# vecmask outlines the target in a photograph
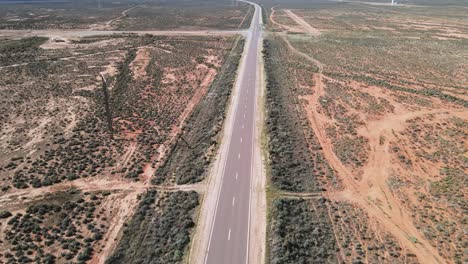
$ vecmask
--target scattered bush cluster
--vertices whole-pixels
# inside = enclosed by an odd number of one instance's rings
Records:
[[[107,264],[128,263],[159,263],[163,264],[174,263],[182,263],[184,253],[190,240],[190,231],[194,227],[193,216],[195,209],[198,205],[198,195],[195,191],[187,192],[178,191],[173,193],[158,195],[155,190],[150,190],[145,195],[141,201],[138,209],[130,222],[125,229],[122,237],[114,253],[106,262]]]
[[[158,161],[160,146],[167,143],[172,136],[179,120],[209,69],[217,69],[235,38],[178,37],[122,35],[119,41],[130,47],[125,56],[118,44],[101,47],[88,47],[87,43],[118,38],[117,36],[95,36],[84,38],[77,45],[84,57],[72,56],[73,49],[41,50],[43,58],[71,58],[66,60],[55,60],[45,61],[45,73],[36,68],[43,67],[37,62],[1,70],[8,72],[8,77],[0,81],[2,100],[0,120],[6,124],[1,132],[13,136],[5,138],[9,153],[0,159],[0,165],[8,179],[2,186],[3,192],[11,187],[22,188],[47,186],[65,181],[107,173],[118,174],[137,180],[144,172],[143,168],[149,164],[153,166]],[[219,112],[209,112],[210,108],[219,110],[225,103],[230,79],[225,77],[212,96],[224,98],[220,100],[210,99],[211,103],[198,118],[205,120],[198,129],[196,142],[202,142],[196,158],[200,158],[199,153],[206,150],[205,144],[219,129]],[[114,125],[115,139],[111,141],[107,127],[101,83],[94,77],[112,62],[104,58],[110,53],[123,59],[118,65],[118,74],[108,78],[108,85],[111,89],[111,109]],[[138,47],[147,46],[150,62],[145,71],[146,78],[134,78],[133,67]],[[132,143],[138,147],[124,164],[120,158]],[[26,147],[28,141],[34,141],[34,154]],[[92,54],[100,61],[88,60],[88,54]],[[74,82],[65,81],[61,76],[69,76]],[[169,82],[165,76],[172,74],[175,78]],[[24,120],[24,124],[17,124],[15,120]],[[70,69],[80,74],[70,75]],[[82,89],[93,86],[97,89]]]
[[[48,39],[44,37],[31,37],[29,38],[24,38],[20,40],[0,40],[0,66],[4,66],[12,64],[16,64],[34,61],[40,53],[41,51],[39,47],[42,44]]]
[[[55,134],[52,144],[53,148],[47,150],[34,161],[27,159],[28,166],[15,171],[12,181],[12,185],[16,188],[26,188],[31,186],[37,188],[54,184],[59,183],[65,180],[74,180],[78,178],[85,178],[91,176],[95,176],[106,168],[115,164],[112,148],[110,148],[111,144],[106,137],[100,139],[95,136],[98,131],[105,133],[96,118],[85,117],[83,121],[79,122],[73,130],[73,135],[66,139],[62,133]]]
[[[84,263],[92,257],[94,246],[102,239],[102,235],[106,230],[106,225],[98,224],[99,214],[95,211],[103,196],[99,194],[82,194],[72,189],[65,192],[55,193],[44,199],[28,206],[25,213],[17,213],[8,219],[6,231],[4,244],[9,245],[9,250],[2,253],[8,263],[26,263],[30,262],[47,263],[52,263],[64,261],[68,263]]]
[[[169,179],[175,174],[177,184],[193,183],[203,180],[208,165],[211,161],[214,153],[213,148],[217,147],[219,139],[218,137],[222,127],[225,117],[225,112],[230,95],[233,88],[241,55],[243,50],[244,42],[242,39],[238,38],[229,55],[223,63],[223,66],[210,87],[208,93],[194,110],[189,118],[182,135],[183,139],[179,140],[170,153],[170,156],[160,168],[156,174],[157,176],[152,180],[156,184],[160,184]],[[212,153],[207,153],[211,149]]]
[[[393,84],[385,80],[372,77],[367,75],[357,74],[349,74],[345,73],[329,72],[328,75],[336,77],[342,79],[353,79],[358,81],[362,81],[368,84],[383,87],[393,91],[402,92],[430,97],[435,97],[441,99],[441,100],[458,104],[464,107],[468,107],[468,101],[456,96],[450,94],[444,93],[444,91],[432,88],[416,89],[406,87]]]
[[[328,218],[327,209],[324,199],[317,201],[309,201],[301,199],[284,199],[281,198],[273,200],[271,212],[271,219],[269,229],[269,242],[270,252],[268,257],[269,263],[276,264],[301,263],[337,263],[339,258],[336,252],[337,250],[335,238]]]
[[[343,202],[327,202],[328,209],[334,228],[334,233],[345,263],[394,263],[417,263],[417,258],[411,251],[402,249],[396,239],[383,230],[378,230],[375,225],[369,223],[367,213],[363,210],[351,204]],[[380,234],[377,237],[376,233]]]

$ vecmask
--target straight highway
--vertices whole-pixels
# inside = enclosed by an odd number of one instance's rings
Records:
[[[254,3],[255,11],[250,28],[247,32],[243,61],[238,72],[238,83],[237,98],[232,106],[233,118],[227,150],[227,156],[222,165],[221,175],[214,175],[223,179],[217,197],[214,218],[211,224],[208,245],[205,257],[205,264],[214,264],[249,263],[249,237],[250,227],[252,182],[254,161],[255,119],[256,115],[257,91],[259,59],[260,45],[262,31],[261,22],[261,8]]]

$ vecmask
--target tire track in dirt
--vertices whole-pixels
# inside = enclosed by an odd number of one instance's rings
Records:
[[[126,17],[127,17],[127,12],[128,12],[138,7],[139,6],[134,6],[123,11],[120,16],[119,16],[108,21],[103,24],[99,24],[94,26],[89,29],[92,30],[100,30],[111,29],[112,25],[112,23],[119,21]]]
[[[302,18],[295,14],[295,13],[288,9],[284,10],[284,12],[298,24],[303,27],[303,29],[307,32],[312,36],[316,37],[321,35],[321,32],[317,29],[313,27]]]
[[[274,19],[274,16],[277,11],[276,12],[275,7],[272,7],[271,10],[270,17],[269,15],[269,20],[280,29],[283,30],[293,32],[304,33],[304,32],[301,27],[296,27],[283,24],[282,24],[278,22]]]
[[[338,176],[342,179],[345,190],[339,192],[327,190],[327,196],[331,199],[337,201],[349,201],[357,204],[366,211],[371,219],[374,219],[383,225],[387,231],[391,233],[401,244],[415,253],[421,263],[446,263],[437,252],[414,225],[409,214],[405,212],[395,196],[393,196],[386,183],[386,177],[375,177],[376,173],[381,173],[391,164],[390,155],[377,155],[371,152],[371,159],[368,165],[364,169],[367,181],[355,178],[353,174],[339,159],[336,155],[333,149],[333,145],[325,132],[326,124],[330,121],[318,111],[319,99],[324,94],[323,73],[323,65],[314,58],[309,55],[299,51],[291,45],[285,36],[282,36],[289,48],[292,52],[305,58],[318,67],[318,73],[313,74],[314,85],[312,95],[302,96],[301,99],[305,99],[308,103],[304,105],[307,117],[323,151],[325,157],[332,168],[336,171]],[[386,210],[377,203],[369,198],[369,195],[380,196],[387,202],[390,211]],[[431,111],[421,111],[408,116],[408,120],[415,117],[431,113]],[[382,151],[388,154],[388,140],[387,143],[380,147],[377,151]],[[409,240],[410,236],[416,238],[418,242],[417,245]],[[368,182],[370,178],[375,182]],[[369,185],[374,189],[369,189]]]

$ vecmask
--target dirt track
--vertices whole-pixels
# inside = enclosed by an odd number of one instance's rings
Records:
[[[302,26],[305,30],[306,32],[315,37],[321,35],[321,32],[317,29],[313,27],[302,18],[297,15],[293,12],[291,10],[287,9],[288,10],[284,10],[286,14],[298,24]]]
[[[370,144],[373,148],[370,153],[370,160],[363,169],[362,179],[356,178],[355,173],[345,166],[336,155],[333,149],[333,145],[325,132],[327,124],[330,120],[318,111],[319,98],[325,94],[323,77],[331,81],[336,81],[322,74],[323,65],[311,56],[295,49],[284,35],[283,38],[292,52],[303,57],[308,60],[319,68],[318,73],[313,75],[313,94],[301,97],[308,102],[304,107],[311,126],[323,150],[326,159],[343,182],[346,190],[338,192],[327,190],[327,195],[331,200],[352,202],[366,211],[372,219],[380,224],[402,244],[416,254],[421,263],[446,263],[438,254],[436,250],[415,226],[409,213],[405,210],[400,202],[393,194],[386,183],[391,165],[391,161],[388,144],[390,140],[396,140],[392,134],[404,128],[403,123],[413,118],[430,114],[442,114],[448,110],[425,111],[397,114],[368,124],[366,128],[359,130],[360,133],[370,140]],[[386,137],[386,141],[382,146],[379,142],[382,136]],[[417,238],[418,243],[410,242],[409,237]]]

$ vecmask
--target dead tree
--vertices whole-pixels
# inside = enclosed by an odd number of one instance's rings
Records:
[[[104,100],[106,115],[107,119],[108,129],[110,134],[110,138],[113,139],[113,133],[112,118],[109,103],[109,93],[107,88],[107,84],[106,80],[102,74],[100,74],[102,81],[102,87],[104,96]]]
[[[192,149],[191,145],[183,138],[183,135],[180,135],[179,137],[185,144],[189,149]]]

